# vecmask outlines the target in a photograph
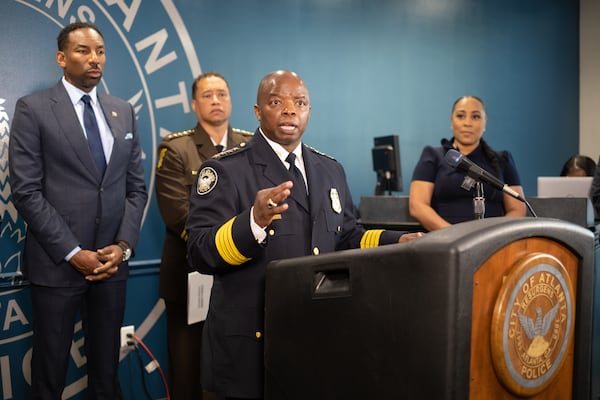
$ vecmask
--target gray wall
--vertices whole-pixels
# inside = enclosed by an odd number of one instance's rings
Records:
[[[588,155],[597,160],[600,153],[600,73],[600,33],[600,2],[596,0],[582,0],[580,14],[580,90],[580,153]]]

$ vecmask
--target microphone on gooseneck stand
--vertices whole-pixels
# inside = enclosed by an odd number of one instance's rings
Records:
[[[526,205],[533,217],[537,217],[537,216],[526,199],[517,192],[512,189],[506,184],[496,177],[470,160],[458,151],[454,149],[449,149],[445,156],[445,159],[448,164],[456,169],[460,169],[467,172],[467,175],[474,179],[481,181],[488,184],[494,188],[507,194],[521,201]]]

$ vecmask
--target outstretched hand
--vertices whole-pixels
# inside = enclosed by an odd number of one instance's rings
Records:
[[[277,186],[261,190],[257,192],[254,203],[254,219],[257,224],[262,227],[268,226],[276,216],[284,212],[289,208],[288,204],[284,202],[290,195],[293,184],[291,181],[286,181]]]
[[[398,243],[406,243],[415,239],[420,238],[425,236],[425,233],[421,232],[413,232],[415,233],[410,233],[404,234],[399,238]]]

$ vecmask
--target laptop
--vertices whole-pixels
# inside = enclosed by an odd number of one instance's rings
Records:
[[[564,197],[585,198],[589,197],[589,194],[593,177],[567,177],[545,176],[539,176],[537,179],[537,196],[546,198],[551,197],[559,198]]]

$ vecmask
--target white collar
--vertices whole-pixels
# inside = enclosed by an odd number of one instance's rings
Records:
[[[268,138],[259,126],[259,131],[278,157],[283,163],[287,163],[286,159],[289,153],[283,146],[276,142]],[[296,155],[296,160],[303,166],[302,147],[302,141],[297,146],[292,152]]]
[[[88,94],[91,98],[91,103],[96,106],[97,102],[97,88],[95,87],[88,93],[74,86],[74,85],[67,81],[64,75],[61,80],[66,90],[73,105],[75,105],[81,101],[82,96]]]

